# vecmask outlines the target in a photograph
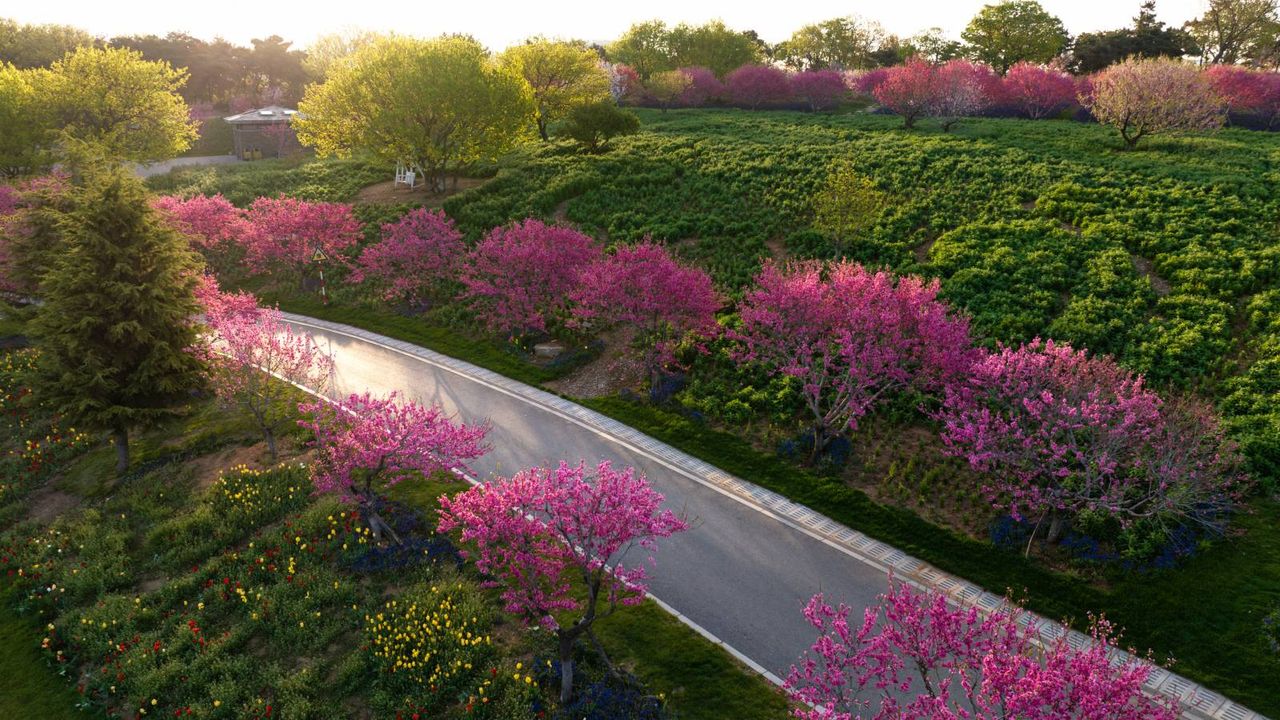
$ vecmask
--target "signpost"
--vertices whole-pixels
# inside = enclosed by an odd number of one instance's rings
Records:
[[[322,266],[319,266],[320,263],[327,261],[327,257],[321,249],[316,248],[311,258],[312,262],[317,264],[318,268],[320,287],[320,292],[323,304],[327,306],[328,304],[327,290]]]

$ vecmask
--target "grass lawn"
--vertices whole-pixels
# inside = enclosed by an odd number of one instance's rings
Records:
[[[0,715],[13,719],[67,720],[103,717],[100,713],[81,712],[75,708],[80,697],[66,681],[47,667],[39,649],[39,639],[44,632],[30,615],[19,615],[15,609],[14,590],[7,582],[0,585],[0,647],[6,649],[0,655]]]

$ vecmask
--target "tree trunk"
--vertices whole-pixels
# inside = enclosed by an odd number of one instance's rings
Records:
[[[572,697],[572,692],[574,668],[574,663],[572,655],[576,634],[561,629],[558,633],[559,649],[561,669],[561,683],[559,700],[562,706],[567,704]]]
[[[270,458],[273,463],[277,460],[277,450],[276,439],[273,432],[270,428],[264,427],[264,436],[268,449]]]
[[[116,452],[117,459],[115,468],[117,475],[122,475],[128,469],[129,463],[129,457],[128,436],[127,429],[123,427],[117,427],[112,432],[112,438]]]
[[[818,461],[825,446],[826,438],[825,428],[819,424],[815,424],[812,428],[812,435],[813,441],[808,463],[809,466],[816,466]]]
[[[549,140],[549,136],[546,127],[546,122],[541,116],[537,120],[537,125],[541,140],[545,142]]]
[[[1051,512],[1050,520],[1050,524],[1046,538],[1047,542],[1051,544],[1058,542],[1061,538],[1065,530],[1066,522],[1064,515],[1059,511],[1055,510]]]

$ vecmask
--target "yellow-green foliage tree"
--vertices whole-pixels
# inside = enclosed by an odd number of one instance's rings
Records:
[[[332,68],[325,83],[309,86],[298,109],[305,117],[294,120],[299,139],[322,155],[348,156],[357,149],[369,150],[390,163],[403,162],[419,166],[437,190],[443,190],[446,173],[469,163],[498,158],[527,136],[533,126],[534,108],[531,91],[524,79],[493,61],[481,45],[466,37],[443,37],[429,40],[386,36],[358,50],[351,60]]]
[[[38,100],[47,113],[52,130],[60,133],[64,141],[83,141],[99,146],[109,159],[145,162],[171,158],[185,151],[197,137],[197,125],[189,118],[189,108],[178,92],[188,77],[184,70],[176,70],[167,63],[144,60],[141,53],[126,49],[81,47],[52,64],[48,71],[32,71],[40,74],[32,80],[38,91]]]
[[[0,64],[9,63],[20,69],[45,67],[77,48],[101,45],[101,41],[83,30],[67,25],[43,24],[44,25],[20,24],[10,19],[0,18]]]
[[[849,240],[865,229],[882,214],[890,204],[890,197],[876,186],[872,181],[849,166],[840,166],[831,173],[822,187],[813,197],[813,206],[815,214],[815,226],[837,240]]]
[[[678,70],[672,70],[657,73],[651,76],[645,84],[646,91],[661,107],[663,112],[689,88],[692,82],[687,74]]]
[[[610,79],[596,52],[581,42],[555,41],[542,38],[532,38],[523,44],[512,46],[502,53],[499,59],[504,66],[523,77],[530,87],[535,105],[535,120],[539,134],[544,141],[549,137],[547,127],[549,123],[564,119],[573,108],[596,103],[609,99]]]
[[[380,33],[364,30],[352,29],[336,33],[332,33],[320,36],[306,48],[306,55],[302,62],[303,67],[310,78],[317,82],[322,81],[327,77],[331,68],[338,64],[346,61],[360,49],[370,44],[380,37]]]
[[[666,24],[658,19],[634,24],[621,36],[606,48],[610,60],[627,65],[634,69],[642,80],[647,81],[653,74],[676,68],[669,45],[670,35]]]
[[[32,72],[20,70],[11,65],[0,63],[0,178],[17,176],[31,173],[47,163],[47,123],[43,117],[43,110],[37,102],[37,93]]]

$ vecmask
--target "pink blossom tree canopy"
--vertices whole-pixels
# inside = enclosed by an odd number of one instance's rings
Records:
[[[928,114],[935,97],[935,78],[933,69],[927,62],[912,56],[904,64],[887,69],[883,80],[873,88],[872,94],[880,104],[903,117],[905,128],[913,128],[916,120]]]
[[[1204,72],[1229,112],[1257,115],[1264,120],[1268,129],[1272,126],[1276,118],[1280,113],[1280,73],[1255,70],[1240,66],[1219,64],[1210,66]]]
[[[610,92],[615,102],[620,103],[632,99],[642,91],[643,84],[637,71],[628,65],[617,63],[609,66],[610,84]]]
[[[574,467],[562,462],[557,468],[533,468],[473,488],[452,498],[441,496],[440,533],[460,529],[462,542],[473,547],[477,570],[493,578],[510,613],[556,631],[561,665],[561,702],[567,702],[572,694],[573,649],[579,637],[591,634],[594,621],[612,614],[618,606],[643,602],[646,585],[646,566],[652,564],[657,540],[689,528],[686,522],[661,506],[663,499],[634,468],[619,470],[602,461],[589,478],[584,462]],[[585,602],[572,591],[580,580]],[[573,612],[578,616],[569,623],[563,614]]]
[[[461,278],[465,288],[461,297],[471,303],[491,331],[513,336],[531,331],[544,331],[567,318],[572,294],[577,287],[582,270],[600,257],[602,251],[593,239],[569,227],[548,225],[534,218],[494,229],[468,255]]]
[[[945,133],[961,118],[977,115],[989,105],[991,96],[999,84],[999,78],[988,66],[957,58],[932,68],[933,78],[932,98],[928,105],[928,114],[938,118]]]
[[[782,104],[789,102],[793,97],[788,75],[785,71],[772,66],[762,65],[745,65],[730,72],[724,80],[732,102],[753,109],[757,109],[762,106]]]
[[[1211,78],[1200,72],[1195,66],[1180,60],[1165,58],[1129,58],[1100,72],[1092,78],[1090,92],[1079,99],[1100,123],[1117,128],[1127,147],[1132,148],[1145,136],[1172,131],[1205,131],[1220,128],[1225,118],[1224,104],[1214,88]]]
[[[225,244],[247,242],[253,229],[246,220],[242,211],[220,194],[214,196],[196,195],[186,199],[175,196],[160,196],[154,199],[153,206],[170,218],[174,225],[191,239],[194,246],[201,249],[214,249]]]
[[[610,256],[590,266],[582,275],[580,288],[575,294],[574,316],[577,323],[604,326],[629,325],[637,330],[636,347],[654,383],[663,366],[671,361],[671,351],[675,342],[688,335],[709,336],[717,329],[715,313],[720,303],[709,276],[701,269],[680,265],[663,246],[648,241],[637,245],[620,247]]]
[[[825,265],[816,262],[798,263],[783,267],[767,263],[739,307],[741,326],[738,337],[744,346],[743,359],[763,362],[771,371],[796,378],[801,384],[801,395],[810,414],[814,440],[813,460],[833,435],[856,427],[858,419],[893,392],[909,388],[925,391],[938,390],[967,372],[973,358],[967,319],[953,314],[937,297],[938,281],[926,282],[914,276],[897,278],[884,271],[872,272],[855,263],[844,261]]]
[[[851,82],[849,82],[850,87],[857,92],[867,95],[874,95],[876,89],[889,77],[890,73],[889,68],[875,68],[870,70],[860,71],[852,75]]]
[[[281,270],[301,274],[313,264],[312,257],[317,250],[323,251],[330,262],[345,263],[343,254],[356,245],[362,236],[360,223],[355,218],[349,205],[337,203],[310,202],[281,195],[277,198],[261,197],[253,202],[246,215],[254,230],[247,254],[247,261],[255,271]]]
[[[409,212],[397,222],[383,225],[381,241],[365,248],[358,259],[356,269],[348,279],[352,282],[371,282],[377,286],[383,299],[420,303],[440,296],[441,286],[458,276],[466,250],[462,235],[443,211],[420,208]]]
[[[985,616],[974,607],[954,608],[943,594],[916,591],[905,583],[892,583],[889,591],[865,611],[861,624],[850,622],[851,608],[844,604],[831,608],[820,593],[810,600],[803,614],[820,634],[799,666],[793,666],[784,685],[791,697],[807,705],[792,712],[802,720],[1007,720],[1176,720],[1178,714],[1174,701],[1148,698],[1141,690],[1152,668],[1135,658],[1113,665],[1107,652],[1114,638],[1112,627],[1100,619],[1093,627],[1093,643],[1080,650],[1072,648],[1064,631],[1055,638],[1041,637],[1018,623],[1019,609],[997,610]]]
[[[1067,345],[1038,340],[1017,348],[1006,347],[977,361],[968,380],[949,386],[938,417],[943,424],[942,439],[948,453],[965,459],[987,479],[982,490],[996,507],[1005,507],[1017,518],[1050,518],[1049,540],[1056,540],[1068,519],[1086,510],[1103,514],[1126,526],[1134,523],[1157,524],[1165,534],[1177,525],[1192,522],[1216,528],[1232,500],[1239,478],[1234,449],[1225,441],[1211,411],[1191,405],[1166,406],[1141,378],[1125,370],[1107,356],[1090,356]]]
[[[17,210],[19,203],[18,193],[12,186],[4,184],[0,184],[0,217],[8,216]]]
[[[462,424],[451,419],[437,406],[425,406],[394,393],[383,398],[367,393],[353,395],[338,403],[321,400],[299,404],[298,409],[305,417],[298,423],[314,433],[317,455],[312,470],[312,481],[316,491],[338,493],[343,499],[360,504],[376,537],[385,531],[398,541],[393,530],[374,511],[376,488],[390,487],[404,480],[466,468],[466,462],[482,456],[487,450],[484,440],[488,430],[485,426]]]
[[[848,95],[848,89],[840,72],[833,70],[810,70],[791,75],[790,81],[793,94],[807,103],[812,111],[819,111],[834,107]]]
[[[333,359],[319,347],[309,333],[297,331],[284,321],[278,310],[259,308],[251,295],[243,294],[229,295],[220,292],[206,275],[196,294],[206,307],[205,318],[209,333],[205,354],[214,391],[224,406],[243,410],[250,415],[262,433],[272,460],[277,457],[277,437],[280,430],[294,415],[296,409],[290,401],[294,392],[286,383],[300,386],[322,393],[329,385],[333,369]]]
[[[723,98],[727,92],[724,84],[718,79],[713,71],[705,67],[686,67],[679,70],[689,79],[689,83],[679,98],[679,104],[688,107],[700,107]]]
[[[1019,62],[1011,67],[1000,82],[999,94],[1000,100],[1013,106],[1023,115],[1031,119],[1043,119],[1061,111],[1076,102],[1076,81],[1069,75],[1054,69],[1026,62]]]

